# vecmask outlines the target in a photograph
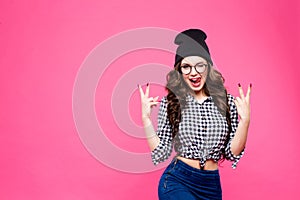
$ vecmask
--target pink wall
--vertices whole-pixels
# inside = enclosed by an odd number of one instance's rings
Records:
[[[299,131],[299,88],[300,16],[299,1],[294,0],[262,1],[194,1],[184,4],[185,1],[130,1],[124,2],[112,0],[107,2],[95,1],[0,1],[0,154],[0,199],[85,199],[157,199],[157,184],[161,174],[163,165],[154,168],[147,154],[148,148],[141,129],[139,98],[136,88],[136,84],[154,83],[150,94],[163,96],[164,73],[173,66],[173,53],[156,49],[145,49],[132,51],[113,60],[103,73],[99,71],[105,68],[101,64],[106,59],[98,49],[103,47],[103,42],[108,41],[106,48],[110,53],[129,47],[125,37],[111,47],[109,42],[119,38],[118,34],[139,28],[152,27],[178,31],[193,27],[204,29],[208,35],[208,42],[215,63],[226,79],[226,85],[230,93],[237,95],[237,86],[239,82],[244,86],[251,82],[253,86],[252,101],[252,118],[246,153],[240,162],[236,170],[232,170],[228,161],[220,168],[224,199],[300,199],[298,182],[300,178],[299,166],[300,162]],[[86,104],[76,97],[77,86],[82,86],[81,97],[86,97],[84,91],[95,91],[94,99]],[[98,67],[91,70],[89,75],[100,82],[93,82],[88,79],[82,79],[87,83],[75,82],[84,73],[85,65]],[[95,108],[96,119],[76,115],[84,107]],[[157,45],[173,47],[173,39],[167,33]],[[92,134],[98,132],[93,126],[97,120],[101,128],[100,134]],[[95,60],[86,64],[93,55]],[[150,42],[155,42],[150,34]]]

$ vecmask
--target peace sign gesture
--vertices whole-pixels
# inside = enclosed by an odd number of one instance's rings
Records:
[[[149,98],[149,94],[150,86],[148,82],[146,89],[144,94],[142,87],[139,84],[138,86],[140,94],[141,99],[142,111],[142,119],[145,119],[150,118],[151,113],[151,109],[152,107],[157,105],[159,102],[157,101],[159,96],[155,97],[156,98],[150,97]]]
[[[241,120],[245,120],[250,121],[250,95],[252,87],[252,84],[249,85],[248,88],[246,96],[245,96],[242,88],[240,84],[238,84],[238,86],[240,97],[236,97],[236,100],[235,98],[234,102],[237,108],[237,111],[239,115]]]

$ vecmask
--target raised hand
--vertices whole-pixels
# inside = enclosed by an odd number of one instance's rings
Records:
[[[237,108],[237,111],[239,115],[241,120],[250,121],[250,95],[252,87],[252,84],[249,85],[248,88],[246,96],[245,96],[242,88],[240,84],[238,86],[240,97],[236,97],[235,101],[234,101]]]
[[[149,97],[149,94],[150,86],[148,82],[145,92],[145,93],[140,85],[138,85],[139,90],[141,99],[142,113],[142,118],[143,120],[148,119],[150,118],[151,112],[151,108],[159,103],[157,100],[158,100],[158,96],[153,98],[154,97]]]

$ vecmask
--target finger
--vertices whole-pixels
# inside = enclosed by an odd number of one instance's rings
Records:
[[[248,85],[247,95],[246,93],[246,97],[249,101],[251,92],[252,86],[251,82],[249,86]]]
[[[150,106],[153,107],[151,106],[155,106],[160,102],[150,102]]]
[[[236,97],[235,101],[239,104],[243,101],[242,100],[240,97]]]
[[[148,100],[150,102],[158,102],[158,100],[159,96],[155,97],[149,97]]]
[[[235,99],[234,102],[235,106],[238,107],[239,105],[238,101]]]
[[[238,87],[240,95],[241,98],[244,99],[244,93],[240,83],[239,82]]]
[[[145,95],[147,98],[149,95],[149,93],[150,87],[148,82],[147,85]]]
[[[149,102],[154,101],[154,98],[153,97],[149,97],[148,100]]]
[[[155,102],[157,102],[159,97],[160,96],[156,96],[153,100]]]
[[[144,96],[144,93],[140,85],[138,83],[138,87],[141,98],[142,97]]]

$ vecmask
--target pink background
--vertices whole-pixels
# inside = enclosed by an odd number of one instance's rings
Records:
[[[72,95],[74,83],[82,62],[96,46],[111,36],[127,30],[146,27],[156,27],[167,28],[179,31],[193,27],[204,29],[208,35],[208,44],[215,62],[226,79],[226,85],[230,93],[237,95],[237,85],[239,81],[244,87],[251,82],[253,86],[252,101],[252,118],[246,153],[238,165],[237,170],[232,170],[228,161],[220,169],[224,199],[300,199],[299,188],[297,182],[300,178],[299,166],[300,162],[299,131],[299,87],[300,17],[299,0],[285,1],[217,1],[124,1],[104,1],[0,1],[0,144],[0,199],[109,199],[157,199],[157,184],[163,169],[145,173],[126,173],[109,167],[97,160],[85,147],[81,141],[74,122],[72,110]],[[174,56],[160,51],[145,50],[130,53],[115,61],[100,80],[96,93],[96,110],[99,122],[105,122],[104,131],[111,142],[123,149],[134,152],[148,152],[146,140],[132,137],[120,130],[114,121],[110,106],[111,90],[117,83],[118,78],[138,65],[153,62],[162,63],[172,67]],[[128,105],[130,116],[136,125],[141,125],[138,93],[134,89]],[[154,86],[150,94],[164,96],[164,91],[161,86]]]

